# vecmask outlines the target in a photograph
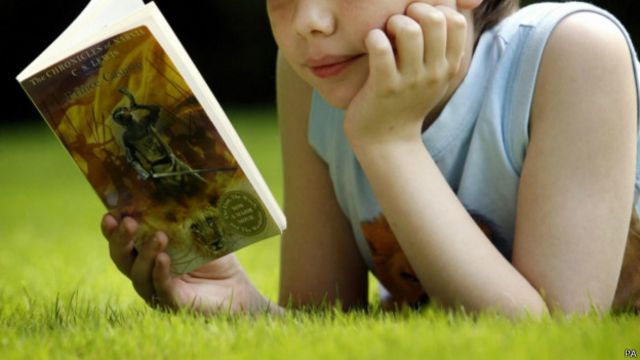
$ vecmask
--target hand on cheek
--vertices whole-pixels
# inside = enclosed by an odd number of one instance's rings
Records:
[[[405,14],[391,16],[386,23],[386,33],[378,29],[372,30],[366,38],[365,43],[369,57],[369,76],[363,87],[356,95],[348,107],[345,117],[345,130],[350,141],[373,143],[390,140],[394,141],[419,136],[421,127],[425,117],[445,95],[454,77],[458,73],[464,52],[466,36],[466,21],[463,15],[447,6],[433,6],[423,3],[413,3],[407,7]]]

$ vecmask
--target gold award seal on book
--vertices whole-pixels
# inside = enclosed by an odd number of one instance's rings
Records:
[[[219,210],[222,218],[230,229],[240,234],[247,236],[257,235],[265,229],[266,225],[266,215],[259,202],[254,197],[247,193],[242,191],[231,191],[224,194],[219,200]]]

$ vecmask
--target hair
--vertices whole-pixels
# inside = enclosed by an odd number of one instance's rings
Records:
[[[497,24],[500,21],[518,9],[520,0],[485,0],[474,10],[473,15],[474,25],[476,37],[478,37],[481,33]]]

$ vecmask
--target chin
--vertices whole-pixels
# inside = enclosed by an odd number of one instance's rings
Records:
[[[349,104],[351,99],[339,98],[334,97],[336,96],[327,96],[323,94],[321,94],[325,101],[331,105],[332,107],[343,110],[346,110]]]
[[[318,92],[326,102],[336,109],[346,110],[351,102],[355,95],[355,91],[348,89],[335,88],[329,89],[315,88]]]
[[[366,82],[368,77],[368,64],[359,62],[354,64],[343,73],[334,78],[320,79],[307,71],[303,71],[300,75],[309,84],[320,94],[325,101],[333,107],[339,109],[346,110],[354,98],[362,88]]]

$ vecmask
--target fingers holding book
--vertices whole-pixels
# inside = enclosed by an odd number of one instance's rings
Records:
[[[138,225],[136,221],[130,218],[126,218],[119,222],[110,214],[106,214],[103,218],[101,224],[102,233],[109,243],[109,250],[111,258],[118,268],[125,276],[130,277],[131,268],[137,254],[133,241],[133,237],[137,231]]]
[[[168,242],[167,236],[161,232],[157,232],[154,237],[144,242],[139,251],[134,246],[134,238],[138,230],[138,223],[133,219],[129,217],[125,217],[119,223],[114,216],[108,214],[103,217],[101,225],[103,234],[109,243],[109,248],[110,256],[118,269],[131,280],[136,291],[149,304],[154,305],[155,299],[155,291],[152,276],[156,256],[164,250]]]
[[[166,234],[159,232],[151,239],[146,241],[139,252],[134,247],[134,238],[138,229],[138,223],[130,217],[126,217],[119,222],[112,214],[106,214],[103,218],[101,224],[102,233],[109,242],[110,257],[120,271],[131,280],[135,290],[150,306],[164,308],[169,307],[173,308],[177,307],[172,295],[173,291],[170,270],[170,260],[168,255],[163,252],[169,242]]]
[[[170,258],[167,253],[161,252],[156,256],[154,266],[152,272],[152,279],[155,292],[151,300],[151,306],[167,309],[167,308],[174,309],[179,307],[175,297],[175,288],[173,284],[170,269]]]
[[[156,262],[156,256],[164,251],[168,242],[167,236],[163,232],[158,232],[140,247],[140,251],[136,250],[133,240],[138,230],[138,222],[128,216],[119,221],[112,214],[107,214],[102,219],[101,225],[102,233],[109,242],[109,253],[118,270],[130,279],[136,292],[149,304],[155,307],[161,302],[155,291],[152,276]],[[158,276],[159,284],[164,284],[171,279],[168,267],[165,276]],[[169,263],[166,253],[165,265]]]
[[[138,245],[138,251],[134,246],[134,239],[141,234],[140,224],[131,217],[126,217],[119,221],[113,216],[108,214],[103,217],[101,225],[102,231],[109,242],[110,255],[119,270],[132,281],[134,289],[150,306],[163,310],[175,310],[186,308],[202,314],[212,314],[224,312],[259,312],[266,311],[278,314],[282,314],[282,309],[265,298],[252,284],[234,254],[229,254],[207,263],[188,273],[175,276],[171,273],[171,259],[166,250],[169,240],[168,236],[163,232],[158,232]]]
[[[154,267],[156,256],[160,253],[164,251],[168,242],[167,236],[161,232],[157,232],[152,238],[143,242],[138,254],[135,258],[131,267],[131,271],[129,276],[137,293],[151,305],[157,306],[155,297],[156,293],[152,277],[152,272]]]

